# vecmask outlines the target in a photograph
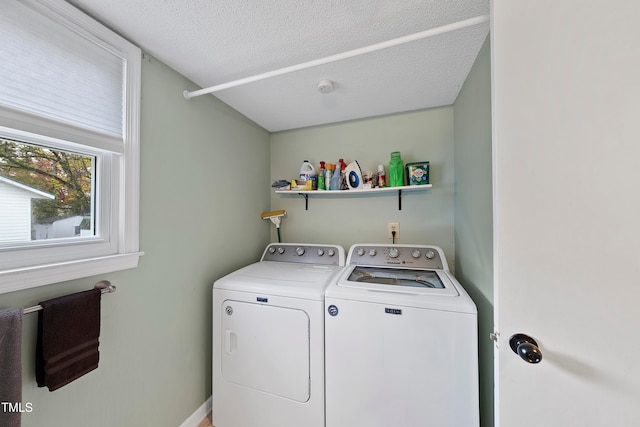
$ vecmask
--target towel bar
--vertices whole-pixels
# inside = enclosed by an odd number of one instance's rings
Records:
[[[94,288],[100,289],[102,294],[108,293],[112,293],[116,291],[116,286],[112,285],[109,281],[104,280],[97,283]],[[42,310],[42,305],[37,305],[23,309],[23,315],[35,312]]]

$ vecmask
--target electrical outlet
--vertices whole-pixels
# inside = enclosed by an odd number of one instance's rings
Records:
[[[392,233],[395,231],[395,238],[396,240],[400,238],[399,222],[389,222],[388,225],[388,238],[392,239],[394,237]]]

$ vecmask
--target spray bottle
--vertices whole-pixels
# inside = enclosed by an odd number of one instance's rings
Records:
[[[330,163],[326,163],[325,178],[325,187],[327,190],[331,190],[331,182],[335,168],[335,165]]]
[[[378,183],[378,187],[382,188],[386,186],[386,177],[384,169],[384,166],[381,164],[378,165],[377,179]]]
[[[320,161],[320,167],[318,173],[317,190],[324,190],[326,189],[325,184],[325,171],[326,173],[325,167],[325,163],[324,161]]]
[[[345,160],[341,158],[338,163],[340,166],[340,180],[338,185],[338,189],[340,190],[344,190],[348,189],[346,178],[346,172],[347,164],[343,161]]]
[[[331,179],[330,186],[331,190],[340,190],[341,172],[341,168],[339,163],[335,165],[335,171]]]

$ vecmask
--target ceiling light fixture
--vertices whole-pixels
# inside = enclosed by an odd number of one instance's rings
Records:
[[[323,79],[319,81],[317,88],[320,93],[324,93],[324,94],[332,92],[334,88],[334,85],[332,81],[327,79]]]

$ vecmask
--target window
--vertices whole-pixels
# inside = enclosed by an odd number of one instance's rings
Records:
[[[80,236],[95,236],[101,234],[95,223],[97,216],[95,210],[95,165],[100,159],[99,154],[78,153],[29,144],[18,141],[0,138],[0,178],[3,182],[0,197],[4,207],[0,214],[0,247],[5,246],[27,245],[35,241],[51,240]]]
[[[0,17],[0,110],[0,293],[135,267],[141,254],[138,248],[139,164],[139,119],[141,50],[61,0],[24,0],[7,2]]]

